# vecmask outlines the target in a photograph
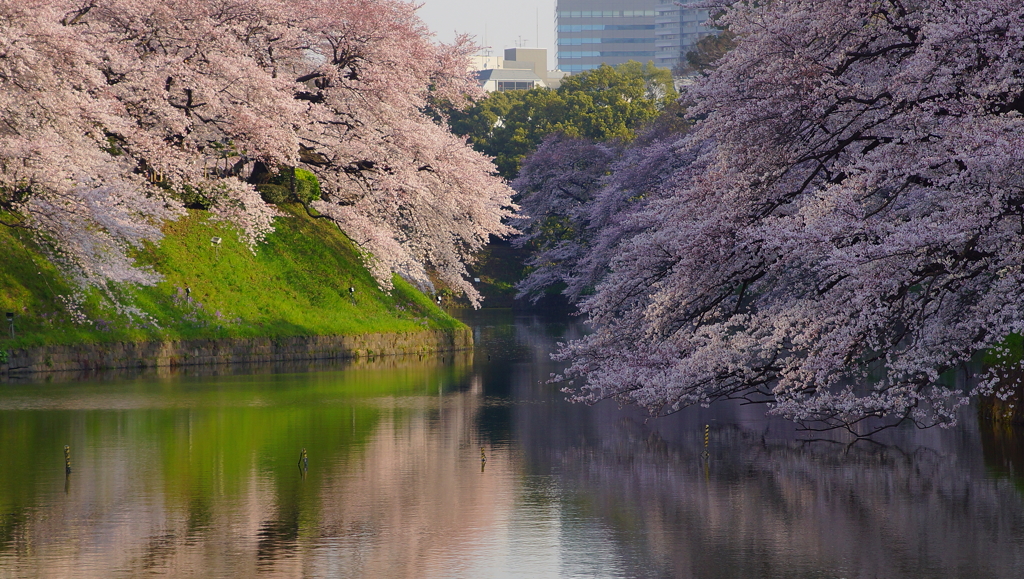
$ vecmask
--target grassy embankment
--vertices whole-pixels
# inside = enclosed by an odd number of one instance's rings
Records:
[[[341,335],[460,328],[462,324],[442,311],[425,295],[398,277],[390,294],[381,290],[363,265],[354,244],[331,222],[309,218],[299,205],[282,206],[284,215],[275,221],[276,230],[252,255],[229,226],[209,222],[207,212],[193,210],[187,218],[167,224],[162,242],[138,252],[138,263],[151,266],[165,278],[156,287],[120,287],[79,291],[48,261],[45,250],[25,231],[0,226],[0,312],[14,312],[16,337],[12,339],[5,318],[0,318],[0,351],[18,347],[58,344],[244,337],[280,337],[302,335]],[[110,296],[137,309],[135,313],[116,306]],[[80,306],[67,307],[66,300],[77,295]],[[222,238],[220,246],[210,244],[214,236]],[[86,321],[75,315],[76,309],[85,315]]]

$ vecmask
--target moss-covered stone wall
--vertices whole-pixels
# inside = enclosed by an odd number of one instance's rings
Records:
[[[473,348],[472,331],[466,328],[405,333],[385,333],[337,336],[299,336],[284,338],[262,338],[208,339],[155,342],[128,342],[51,346],[15,349],[8,352],[8,361],[0,366],[0,376],[55,371],[81,371],[105,369],[217,364],[246,364],[283,361],[344,359],[409,354],[423,354],[464,350]]]

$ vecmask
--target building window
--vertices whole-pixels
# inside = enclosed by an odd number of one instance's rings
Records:
[[[535,85],[534,81],[497,81],[497,91],[502,92],[512,90],[528,90],[533,89]]]
[[[609,57],[654,57],[655,51],[560,51],[557,56],[560,59],[586,58]]]
[[[561,46],[576,46],[590,44],[594,44],[635,43],[653,43],[655,38],[616,38],[607,37],[603,38],[562,38],[558,39],[557,44]]]
[[[617,18],[624,17],[655,17],[655,11],[651,10],[644,11],[640,10],[634,11],[558,11],[558,18],[598,18],[613,17]]]
[[[588,24],[578,25],[563,25],[557,27],[558,32],[573,32],[596,31],[615,31],[638,30],[651,30],[655,29],[655,24],[621,25]]]
[[[568,65],[561,65],[559,68],[565,72],[576,73],[599,68],[600,65],[594,64],[576,65],[578,64],[572,64]]]

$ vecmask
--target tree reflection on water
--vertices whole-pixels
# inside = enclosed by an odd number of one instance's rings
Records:
[[[569,405],[546,378],[559,368],[547,357],[553,342],[583,335],[576,319],[557,321],[484,312],[471,319],[478,350],[449,359],[385,359],[353,365],[218,371],[206,376],[141,375],[47,385],[5,386],[0,407],[0,576],[80,576],[141,575],[369,577],[1015,577],[1024,575],[1024,504],[1021,493],[1024,454],[1018,431],[975,419],[968,411],[955,430],[892,429],[873,441],[812,442],[785,421],[765,418],[763,406],[718,406],[651,420],[634,409]],[[75,468],[65,495],[62,448],[70,442]],[[309,471],[296,468],[302,447],[308,450]],[[705,425],[711,425],[707,458],[703,458]]]

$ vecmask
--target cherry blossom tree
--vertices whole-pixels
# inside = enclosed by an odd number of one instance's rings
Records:
[[[874,418],[912,421],[921,426],[953,424],[956,409],[969,400],[963,391],[945,386],[943,375],[1024,326],[1024,157],[1024,5],[1015,0],[776,0],[766,3],[726,2],[719,22],[735,34],[736,47],[684,95],[697,126],[671,153],[691,158],[654,197],[617,217],[631,229],[616,245],[610,271],[583,306],[596,326],[595,334],[563,347],[560,356],[573,362],[562,378],[581,381],[569,387],[576,400],[591,402],[608,397],[645,406],[658,414],[730,398],[770,403],[771,411],[819,427],[845,426],[863,433],[857,424]],[[989,379],[974,392],[1003,388]]]
[[[584,139],[571,138],[559,133],[545,138],[535,153],[525,159],[518,177],[510,184],[520,195],[520,206],[525,216],[521,228],[524,233],[513,241],[514,246],[531,249],[530,256],[525,262],[532,270],[518,285],[519,297],[529,297],[535,304],[551,287],[570,283],[580,262],[587,254],[591,239],[596,228],[590,224],[590,213],[595,204],[594,198],[620,149],[617,143],[597,143]]]
[[[426,287],[434,279],[476,298],[463,266],[490,236],[513,232],[501,220],[511,212],[510,191],[495,175],[491,163],[427,114],[436,103],[459,106],[478,93],[466,60],[472,46],[464,37],[453,45],[434,44],[411,4],[392,0],[344,0],[328,3],[298,0],[32,0],[21,2],[0,1],[0,102],[4,115],[0,131],[0,207],[49,240],[59,256],[86,283],[101,284],[108,280],[152,283],[159,277],[136,266],[128,256],[131,247],[160,238],[160,222],[180,216],[190,195],[205,198],[212,214],[237,226],[242,240],[253,249],[271,229],[276,212],[253,188],[258,176],[301,165],[321,179],[323,196],[315,208],[336,222],[364,249],[368,264],[385,287],[396,272]]]
[[[523,216],[517,223],[524,233],[514,239],[514,244],[532,250],[527,263],[533,269],[518,285],[519,295],[537,301],[547,292],[560,286],[571,302],[577,302],[592,291],[605,274],[621,240],[637,233],[631,220],[621,218],[670,189],[680,170],[693,162],[693,156],[677,150],[676,144],[690,123],[680,122],[681,108],[672,105],[635,140],[627,144],[616,141],[599,143],[557,135],[547,138],[535,154],[528,157],[512,186],[519,194]]]

